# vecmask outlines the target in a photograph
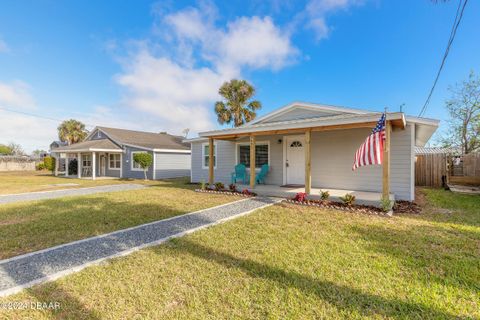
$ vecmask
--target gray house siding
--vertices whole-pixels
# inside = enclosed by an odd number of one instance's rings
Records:
[[[142,179],[144,178],[144,174],[143,170],[132,170],[131,168],[131,164],[133,160],[132,153],[133,151],[147,152],[151,154],[153,157],[153,152],[144,150],[139,148],[129,147],[125,147],[125,153],[123,153],[122,160],[123,174],[123,178],[127,178]],[[149,179],[153,179],[153,166],[151,166],[147,172],[147,178]]]
[[[109,155],[107,152],[106,157],[106,167],[105,171],[107,176],[116,177],[120,177],[121,171],[120,169],[109,169]],[[124,157],[124,154],[122,154],[121,157]]]
[[[108,137],[102,132],[98,130],[96,130],[90,137],[88,140],[92,140],[107,139]]]
[[[155,179],[160,179],[181,177],[190,176],[191,160],[191,155],[186,153],[163,153],[157,152],[155,155]]]
[[[382,166],[371,166],[361,167],[354,171],[351,170],[355,152],[371,131],[371,129],[360,129],[340,130],[312,133],[312,154],[311,158],[312,186],[319,188],[327,188],[351,190],[382,192]],[[397,200],[414,200],[413,174],[414,158],[414,126],[408,124],[405,130],[396,130],[392,132],[391,141],[391,192],[395,194]],[[270,141],[270,171],[266,180],[266,184],[283,185],[284,151],[284,136],[280,135],[272,136],[258,136],[257,141]],[[216,141],[217,148],[217,166],[214,171],[215,175],[215,181],[220,181],[224,183],[230,183],[230,175],[236,163],[236,150],[237,142],[246,142],[248,138],[236,142],[224,141]],[[208,181],[208,168],[202,167],[202,142],[192,142],[192,182]],[[280,138],[283,143],[278,143]]]

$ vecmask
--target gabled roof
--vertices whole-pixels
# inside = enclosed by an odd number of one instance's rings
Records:
[[[190,150],[190,146],[187,144],[182,142],[183,137],[168,134],[163,132],[159,133],[147,132],[105,127],[98,126],[88,135],[87,140],[91,138],[94,133],[99,130],[119,145],[124,145],[142,148],[152,150],[157,149],[180,150]]]
[[[285,106],[275,110],[244,125],[241,127],[247,127],[259,123],[271,122],[280,117],[284,115],[297,109],[301,109],[306,111],[310,111],[308,118],[316,117],[315,113],[319,117],[328,116],[346,114],[361,114],[376,113],[370,111],[358,109],[336,106],[321,104],[317,104],[305,102],[300,102],[296,101],[289,104]]]
[[[121,148],[109,139],[99,139],[97,140],[89,140],[81,142],[66,146],[64,146],[54,149],[56,153],[57,152],[88,152],[92,151],[115,152],[121,152],[123,148]]]

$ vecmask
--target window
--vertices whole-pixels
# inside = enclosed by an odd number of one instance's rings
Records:
[[[138,153],[146,153],[143,151],[133,151],[135,152],[131,152],[131,169],[135,171],[143,171],[143,170],[140,165],[136,162],[134,160],[134,155]]]
[[[260,168],[264,164],[269,164],[269,143],[258,143],[255,147],[255,167]],[[247,168],[250,167],[250,144],[240,144],[238,147],[238,163],[244,164]]]
[[[109,154],[109,169],[120,169],[121,167],[121,155],[119,154]]]
[[[82,155],[82,167],[91,167],[91,156],[89,155]]]
[[[208,143],[204,143],[203,145],[202,143],[202,151],[203,167],[204,169],[208,169],[209,167],[209,145]],[[214,166],[215,169],[216,167],[216,144],[214,144],[214,150],[213,148],[214,155],[213,160]]]
[[[290,145],[290,147],[302,147],[302,143],[299,141],[293,141]]]

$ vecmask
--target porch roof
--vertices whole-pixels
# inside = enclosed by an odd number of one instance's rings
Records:
[[[90,140],[58,148],[54,149],[55,152],[69,153],[84,152],[122,152],[123,150],[117,145],[109,139],[100,139],[98,140]]]
[[[320,131],[366,127],[374,127],[382,113],[370,113],[368,114],[346,114],[322,117],[282,121],[270,123],[264,123],[254,124],[247,126],[203,132],[199,133],[199,136],[204,138],[211,137],[218,139],[233,139],[241,136],[252,135],[279,134],[287,133],[304,132],[307,130]],[[387,113],[387,121],[390,121],[393,127],[399,127],[403,129],[406,124],[404,113],[401,112]]]

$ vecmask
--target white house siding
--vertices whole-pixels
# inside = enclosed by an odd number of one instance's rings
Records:
[[[289,111],[278,115],[269,119],[264,121],[260,121],[260,123],[267,123],[283,121],[289,120],[304,119],[310,118],[319,117],[331,116],[339,114],[338,112],[327,112],[323,111],[313,110],[302,108],[296,108]]]
[[[191,160],[191,155],[184,153],[156,153],[155,158],[155,178],[158,179],[172,178],[190,176]]]
[[[372,130],[367,128],[362,129],[338,130],[312,133],[312,156],[311,160],[312,186],[319,188],[329,188],[362,191],[369,191],[382,192],[382,166],[372,166],[360,167],[355,172],[351,170],[355,152]],[[405,130],[396,130],[392,132],[391,141],[391,192],[395,194],[397,200],[414,200],[413,174],[414,156],[414,129],[412,125],[408,125]],[[256,141],[270,141],[270,171],[266,179],[266,184],[283,185],[283,167],[285,162],[283,156],[284,135],[276,135],[274,136],[258,136]],[[230,183],[230,175],[236,163],[236,142],[217,140],[217,167],[215,171],[215,181]],[[208,168],[202,168],[202,142],[193,142],[192,147],[192,182],[208,181]],[[248,142],[248,138],[239,141]],[[282,143],[278,143],[278,139],[282,139]]]

